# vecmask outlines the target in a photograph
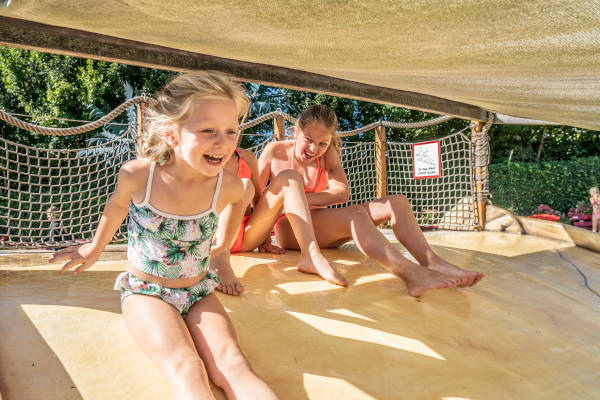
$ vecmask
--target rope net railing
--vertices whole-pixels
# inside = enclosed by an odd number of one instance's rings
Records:
[[[119,169],[126,162],[136,157],[137,124],[128,124],[119,136],[98,145],[80,149],[47,149],[27,146],[0,138],[0,246],[32,248],[47,247],[53,248],[90,241],[99,221],[104,205],[115,188]],[[387,194],[404,194],[410,201],[419,224],[454,230],[473,230],[477,219],[474,201],[471,140],[461,132],[441,138],[441,160],[443,173],[440,178],[415,180],[412,176],[411,143],[385,142],[387,165]],[[334,207],[364,203],[377,198],[377,144],[373,142],[358,142],[346,141],[341,151],[341,160],[347,174],[351,196],[348,203]],[[52,128],[36,126],[19,120],[12,115],[0,110],[0,119],[23,129],[42,134],[65,136],[78,134],[101,128],[130,106],[151,101],[143,95],[127,101],[100,120],[70,128]],[[382,127],[399,128],[414,128],[438,124],[451,118],[446,116],[410,124],[379,121],[356,130],[336,132],[341,138]],[[290,128],[296,122],[295,118],[279,110],[264,115],[239,126],[241,132],[275,117],[283,118]],[[248,148],[259,157],[267,144],[276,138],[261,134],[261,141]],[[114,240],[126,239],[126,220],[117,231]],[[288,138],[292,129],[286,129]]]
[[[441,176],[437,178],[417,179],[413,178],[412,149],[412,143],[387,143],[387,188],[388,194],[404,194],[410,202],[415,216],[419,225],[444,230],[474,230],[478,223],[473,196],[473,180],[471,166],[472,145],[470,139],[460,131],[440,139]]]
[[[100,145],[83,149],[61,150],[36,148],[22,145],[0,138],[0,207],[0,245],[15,247],[56,247],[89,241],[92,237],[105,204],[116,185],[116,177],[122,164],[135,158],[135,127],[130,126],[117,138]],[[126,222],[120,226],[113,240],[126,239]]]
[[[335,205],[331,207],[338,208],[349,205],[360,204],[376,199],[376,163],[375,142],[346,142],[341,152],[341,162],[347,176],[350,194],[348,203]]]

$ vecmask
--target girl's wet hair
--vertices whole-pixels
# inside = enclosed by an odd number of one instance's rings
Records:
[[[297,119],[295,126],[296,132],[304,130],[309,124],[315,122],[319,123],[329,130],[332,136],[331,145],[338,153],[340,152],[341,142],[336,133],[338,121],[335,112],[329,107],[325,105],[312,105],[301,112]]]
[[[234,82],[231,77],[223,73],[215,71],[196,71],[179,75],[170,80],[162,90],[156,95],[156,103],[149,105],[146,111],[143,132],[139,139],[138,148],[138,157],[161,163],[169,161],[173,154],[173,150],[165,140],[166,133],[175,130],[179,130],[191,116],[194,110],[194,102],[199,99],[231,99],[236,105],[239,118],[245,114],[249,107],[249,100],[245,93],[243,85]]]

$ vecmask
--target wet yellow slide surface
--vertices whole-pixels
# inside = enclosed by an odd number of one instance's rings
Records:
[[[600,255],[565,243],[538,237],[485,232],[433,234],[426,236],[438,254],[458,265],[486,273],[485,279],[473,288],[430,291],[418,300],[408,296],[402,282],[360,254],[352,244],[324,253],[347,277],[351,285],[344,289],[295,271],[296,251],[279,256],[248,253],[233,257],[234,269],[247,290],[240,298],[218,294],[234,323],[242,348],[257,372],[284,399],[600,399]],[[112,290],[114,279],[124,267],[125,252],[107,250],[98,264],[80,276],[57,276],[57,266],[46,264],[50,254],[5,252],[0,256],[0,387],[2,399],[167,399],[171,397],[166,379],[129,337],[120,314],[119,293]],[[215,387],[216,398],[225,398]]]

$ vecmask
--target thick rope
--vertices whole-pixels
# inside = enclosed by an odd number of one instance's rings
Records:
[[[44,135],[61,136],[75,135],[94,130],[104,125],[131,106],[141,103],[151,103],[157,101],[144,95],[141,95],[128,100],[98,120],[80,126],[67,128],[52,128],[31,124],[16,118],[0,109],[0,119],[21,129]],[[454,118],[450,116],[441,116],[430,120],[415,122],[402,122],[380,121],[375,122],[354,130],[344,131],[336,131],[337,137],[348,137],[372,130],[380,126],[394,128],[406,129],[426,127],[442,123]],[[267,120],[277,117],[282,117],[287,121],[291,123],[295,123],[297,119],[279,109],[266,114],[240,125],[239,128],[240,132],[255,126]]]
[[[239,130],[242,131],[257,125],[267,120],[278,116],[283,118],[289,122],[293,123],[297,120],[290,115],[278,109],[278,110],[265,114],[253,120],[247,122],[239,126]]]
[[[481,189],[476,190],[476,197],[477,201],[485,201],[489,196],[489,176],[488,167],[490,160],[490,145],[488,133],[490,128],[494,122],[495,114],[489,112],[488,119],[481,132],[475,134],[473,138],[473,158],[472,162],[474,174],[474,179],[476,183],[481,185]],[[478,170],[480,172],[474,172]]]
[[[106,124],[132,105],[133,105],[155,101],[144,96],[137,96],[125,102],[101,118],[93,122],[75,127],[65,128],[52,128],[35,125],[18,119],[7,113],[0,109],[0,119],[21,129],[40,134],[56,136],[64,136],[75,135],[94,130]]]
[[[373,130],[379,126],[403,129],[412,129],[425,127],[439,124],[454,118],[450,116],[441,116],[430,120],[415,122],[397,122],[385,121],[383,120],[374,122],[357,129],[346,131],[337,131],[336,133],[338,137],[347,137],[356,135],[368,131]],[[263,115],[253,120],[247,122],[239,126],[240,131],[253,127],[269,119],[279,116],[291,123],[295,123],[297,119],[280,110],[277,110]]]

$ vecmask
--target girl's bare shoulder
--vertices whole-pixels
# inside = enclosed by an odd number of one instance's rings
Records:
[[[272,159],[286,160],[291,147],[293,146],[293,141],[289,140],[284,141],[275,141],[268,144],[263,151],[263,155],[264,154]]]
[[[145,186],[147,181],[150,168],[151,164],[151,161],[147,159],[135,159],[129,161],[122,165],[119,171],[119,180],[128,185],[137,186]]]
[[[235,202],[239,200],[239,198],[243,198],[244,187],[242,181],[237,175],[230,172],[226,170],[223,170],[223,174],[221,186],[221,189],[228,198],[230,202]]]

